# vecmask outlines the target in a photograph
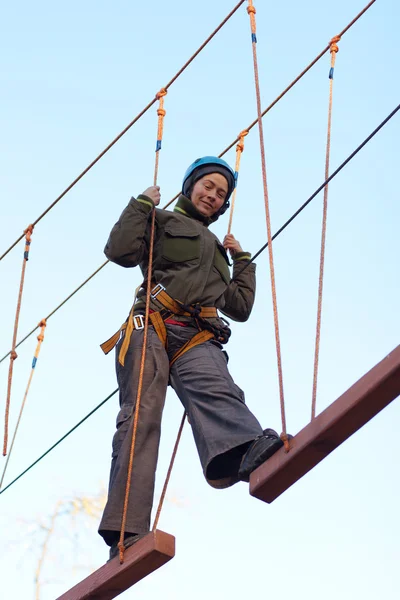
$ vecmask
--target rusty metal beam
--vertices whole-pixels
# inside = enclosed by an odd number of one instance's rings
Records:
[[[290,443],[291,448],[288,453],[281,449],[250,475],[250,494],[255,497],[268,503],[272,502],[378,413],[400,395],[400,344],[388,355],[296,435]]]
[[[160,530],[150,533],[125,551],[125,562],[121,565],[118,557],[107,563],[61,596],[56,600],[110,600],[114,598],[173,558],[175,554],[175,537]]]

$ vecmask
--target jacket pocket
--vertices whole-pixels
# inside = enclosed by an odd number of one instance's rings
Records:
[[[114,435],[112,443],[112,458],[116,457],[119,453],[124,440],[128,432],[131,418],[133,413],[134,407],[131,403],[128,405],[123,405],[119,412],[117,416],[116,422],[116,426],[117,430]]]
[[[214,265],[217,270],[220,274],[222,278],[227,285],[230,283],[230,279],[229,260],[226,252],[224,248],[220,243],[216,243],[214,258]]]
[[[200,257],[200,235],[196,230],[188,227],[180,223],[170,223],[165,226],[164,233],[164,237],[162,245],[162,254],[163,258],[171,262],[185,262],[194,260]]]

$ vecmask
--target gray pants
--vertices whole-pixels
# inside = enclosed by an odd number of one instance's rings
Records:
[[[188,351],[174,363],[170,371],[169,362],[176,351],[198,331],[194,328],[168,325],[168,346],[165,350],[153,328],[149,328],[144,376],[137,431],[126,526],[126,531],[132,533],[145,533],[149,531],[163,410],[168,382],[180,398],[189,418],[204,474],[211,486],[218,488],[228,487],[238,481],[237,474],[241,459],[250,442],[263,432],[261,426],[245,404],[243,392],[234,382],[227,368],[227,359],[219,344],[213,341],[206,342]],[[117,362],[121,340],[118,345],[116,367],[119,386],[120,410],[117,417],[117,430],[112,441],[112,459],[108,499],[98,531],[109,545],[115,541],[121,526],[133,425],[133,420],[144,331],[133,331],[124,367]]]

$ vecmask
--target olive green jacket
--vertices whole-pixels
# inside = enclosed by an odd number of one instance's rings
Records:
[[[200,214],[188,198],[180,196],[173,212],[156,208],[152,281],[163,285],[170,296],[186,304],[199,304],[207,307],[214,306],[227,316],[236,321],[246,321],[251,313],[255,296],[255,264],[250,264],[243,273],[240,273],[245,263],[249,261],[250,254],[243,252],[236,254],[233,263],[233,281],[231,278],[227,253],[215,235],[207,228],[212,220]],[[112,230],[105,248],[105,253],[108,259],[124,267],[140,266],[145,282],[147,278],[151,215],[154,205],[148,196],[140,195],[138,199],[132,198]],[[143,308],[145,293],[145,284],[139,292],[135,312]],[[150,308],[160,309],[155,305]]]

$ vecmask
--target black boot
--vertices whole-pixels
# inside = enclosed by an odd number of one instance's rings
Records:
[[[125,550],[129,547],[133,545],[146,534],[127,534],[124,539],[124,544]],[[119,540],[114,542],[113,543],[110,548],[109,555],[109,561],[118,556],[119,554],[119,550],[118,546]]]
[[[238,474],[241,481],[249,482],[250,473],[252,472],[274,454],[277,450],[283,446],[283,443],[276,431],[272,429],[265,429],[262,436],[260,436],[254,440],[244,455],[242,459]]]

